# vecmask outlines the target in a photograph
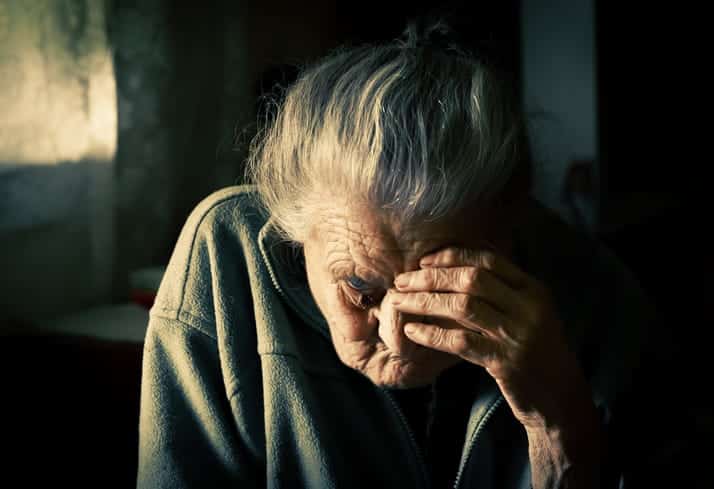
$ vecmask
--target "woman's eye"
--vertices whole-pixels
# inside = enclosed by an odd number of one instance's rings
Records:
[[[375,287],[371,285],[364,280],[356,276],[352,276],[344,280],[351,291],[355,293],[348,293],[350,300],[358,307],[365,309],[371,307],[379,301],[379,294],[375,292]]]
[[[350,276],[346,281],[349,286],[354,289],[360,291],[364,291],[370,289],[369,284],[361,278],[354,276]]]

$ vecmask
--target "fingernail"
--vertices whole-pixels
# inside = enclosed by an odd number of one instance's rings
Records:
[[[397,288],[401,288],[405,287],[409,284],[410,280],[409,281],[409,276],[407,275],[402,274],[402,275],[397,276],[394,282],[394,283]]]
[[[412,335],[416,333],[417,329],[415,325],[413,324],[407,324],[406,326],[405,324],[404,330],[407,335]]]
[[[391,304],[396,305],[400,304],[402,302],[402,298],[401,294],[395,293],[391,295],[390,300]]]

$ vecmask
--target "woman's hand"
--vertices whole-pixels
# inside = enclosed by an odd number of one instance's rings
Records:
[[[562,480],[581,446],[593,445],[599,454],[600,435],[596,410],[586,381],[575,356],[568,347],[561,322],[549,292],[543,284],[526,274],[505,258],[492,252],[451,247],[421,259],[421,270],[400,274],[394,281],[399,292],[390,293],[389,299],[397,310],[410,314],[428,316],[431,324],[407,323],[404,332],[414,343],[456,355],[470,362],[483,366],[498,384],[514,415],[527,430],[532,459],[536,457],[533,476],[536,487],[557,487],[543,481]]]

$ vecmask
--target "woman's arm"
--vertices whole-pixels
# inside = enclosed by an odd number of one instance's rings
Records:
[[[138,480],[137,488],[239,487],[264,487],[263,476],[255,457],[240,437],[222,374],[217,342],[207,334],[179,320],[152,316],[147,333],[144,350],[141,395]]]

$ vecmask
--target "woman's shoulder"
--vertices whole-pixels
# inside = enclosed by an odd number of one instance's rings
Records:
[[[204,198],[190,213],[180,233],[160,285],[151,314],[179,320],[215,338],[215,301],[226,295],[226,289],[230,288],[230,295],[240,295],[240,288],[248,287],[249,282],[243,279],[247,272],[248,263],[253,257],[254,245],[261,228],[267,219],[262,212],[254,186],[240,185],[221,189]]]
[[[196,235],[200,232],[210,231],[215,225],[240,225],[251,224],[246,221],[265,221],[257,191],[254,185],[233,185],[216,191],[206,197],[196,205],[188,217],[182,230],[182,234]]]

